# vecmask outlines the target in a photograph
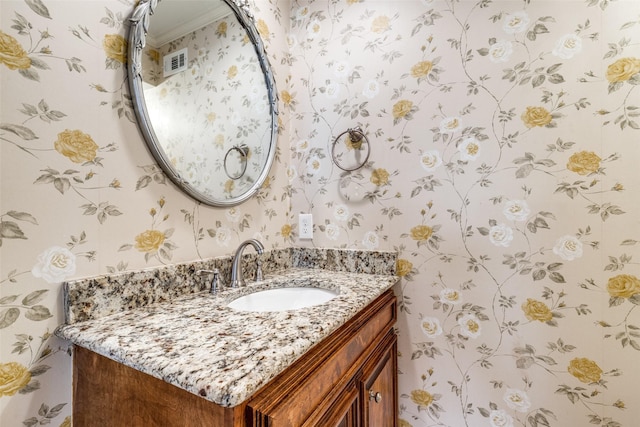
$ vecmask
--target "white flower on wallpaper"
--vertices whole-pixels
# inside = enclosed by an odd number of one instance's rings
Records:
[[[489,239],[492,244],[496,246],[506,247],[510,246],[510,245],[513,240],[513,229],[505,224],[501,223],[491,227],[489,230]]]
[[[334,241],[335,241],[339,238],[340,234],[340,229],[336,224],[330,223],[326,225],[325,230],[325,234],[329,240]]]
[[[333,69],[334,75],[339,78],[343,78],[348,76],[350,72],[351,68],[350,64],[348,62],[344,61],[338,61],[334,64]]]
[[[293,166],[289,166],[286,171],[286,174],[288,179],[290,183],[294,181],[297,176],[298,175],[296,170]]]
[[[365,248],[369,250],[374,250],[378,248],[379,244],[379,238],[378,234],[374,231],[370,231],[366,232],[363,238],[362,243]]]
[[[420,163],[424,170],[431,172],[435,171],[438,167],[442,165],[442,159],[439,151],[435,150],[429,150],[425,152],[420,156]]]
[[[516,411],[524,413],[528,412],[531,405],[530,399],[525,391],[519,389],[511,388],[507,388],[503,398],[504,400],[510,408]]]
[[[299,153],[303,153],[308,152],[311,146],[311,142],[307,139],[303,139],[298,141],[295,145],[295,150]]]
[[[513,42],[506,40],[500,40],[490,46],[488,54],[491,61],[495,63],[501,63],[509,61],[513,52]]]
[[[47,249],[38,256],[37,262],[31,271],[34,277],[42,278],[49,283],[58,283],[63,281],[67,278],[74,275],[76,271],[76,256],[66,248],[54,246]]]
[[[329,99],[337,99],[340,94],[341,90],[341,88],[339,84],[335,82],[331,81],[329,81],[326,86],[325,90],[325,94],[328,100]]]
[[[334,218],[339,221],[344,221],[348,220],[349,216],[349,209],[346,205],[342,204],[339,204],[334,207],[333,214],[334,212]]]
[[[462,303],[462,297],[459,291],[451,288],[446,288],[441,290],[439,294],[440,301],[444,304],[448,304],[457,305]]]
[[[458,319],[458,324],[460,327],[460,332],[463,336],[474,339],[481,335],[481,326],[478,318],[474,315],[469,313],[462,316]]]
[[[225,215],[228,221],[235,224],[239,223],[242,218],[242,212],[240,208],[238,207],[233,207],[226,210]]]
[[[447,117],[442,119],[439,126],[440,132],[444,134],[450,134],[455,132],[461,129],[462,125],[460,117]]]
[[[379,93],[380,89],[379,84],[377,80],[372,79],[367,81],[364,88],[362,92],[363,96],[364,96],[369,99],[374,99]]]
[[[509,14],[506,14],[503,20],[503,29],[505,33],[510,34],[516,34],[524,32],[527,28],[530,22],[530,19],[526,11],[520,11]]]
[[[306,174],[310,176],[314,176],[318,174],[320,172],[322,165],[322,160],[318,155],[314,154],[310,156],[309,157],[306,162]]]
[[[435,317],[423,317],[420,324],[423,332],[428,338],[434,338],[442,334],[443,330],[439,319]]]
[[[224,247],[228,247],[232,239],[233,230],[225,226],[221,226],[216,229],[216,233],[215,237],[217,245]]]
[[[297,48],[299,41],[298,43],[298,38],[293,34],[288,34],[287,37],[287,43],[288,47],[292,50],[296,48]]]
[[[582,39],[577,35],[573,33],[565,35],[558,40],[553,50],[552,49],[552,54],[562,59],[569,59],[581,52],[582,48]]]
[[[529,206],[525,200],[510,200],[505,203],[503,213],[507,219],[515,221],[526,221],[531,212]]]
[[[306,39],[310,42],[315,40],[321,33],[322,29],[322,25],[320,21],[316,19],[313,19],[307,26]]]
[[[458,151],[460,155],[461,160],[466,161],[471,161],[476,160],[480,152],[480,144],[478,140],[474,137],[470,137],[463,140],[458,147]]]
[[[562,259],[570,261],[579,258],[583,255],[583,245],[581,241],[574,236],[569,235],[565,235],[557,240],[555,245],[553,248],[553,252],[557,255],[561,257]]]
[[[307,18],[310,14],[310,8],[306,6],[302,6],[304,7],[299,7],[294,13],[294,18],[298,21],[302,21]]]
[[[489,419],[492,427],[512,427],[514,426],[513,422],[513,418],[507,413],[503,410],[492,410],[489,415]]]

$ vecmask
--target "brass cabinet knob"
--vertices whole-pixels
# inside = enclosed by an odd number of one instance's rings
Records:
[[[375,392],[372,390],[370,390],[369,393],[369,399],[370,401],[373,400],[377,403],[379,403],[382,399],[382,394],[379,392]]]

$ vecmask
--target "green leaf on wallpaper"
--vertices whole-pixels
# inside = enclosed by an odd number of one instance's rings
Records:
[[[530,175],[530,173],[534,170],[534,166],[531,164],[526,164],[521,167],[517,169],[515,174],[517,179],[521,179],[526,177]]]
[[[620,305],[624,302],[624,298],[616,297],[610,297],[609,302],[609,307],[614,307]]]
[[[11,221],[0,221],[0,243],[3,238],[10,239],[27,239],[20,227],[15,223]]]
[[[33,224],[38,225],[38,223],[34,216],[24,212],[14,211],[9,211],[5,214],[15,219],[32,223]]]
[[[38,138],[35,133],[28,128],[24,126],[5,123],[0,123],[0,129],[10,132],[18,136],[24,140],[33,140]]]
[[[14,302],[19,296],[20,295],[11,295],[1,298],[0,299],[0,305],[9,304]]]
[[[629,302],[630,302],[635,305],[640,305],[640,294],[636,294],[629,297]]]
[[[37,58],[34,58],[30,57],[31,61],[31,66],[42,70],[46,70],[50,69],[49,65],[45,62]]]
[[[0,311],[0,329],[5,328],[9,326],[15,322],[18,318],[20,314],[20,310],[14,307]]]
[[[30,80],[37,81],[39,81],[39,75],[34,69],[30,68],[28,69],[20,69],[19,68],[18,73],[24,77]]]
[[[558,283],[566,283],[564,276],[562,274],[555,272],[551,272],[549,275],[549,277],[553,282]]]
[[[31,368],[29,371],[30,371],[32,376],[36,376],[41,375],[48,371],[50,368],[50,366],[45,365],[42,365]]]
[[[29,308],[25,313],[25,317],[30,320],[37,321],[41,321],[52,317],[52,315],[49,310],[49,309],[41,305],[36,305]]]
[[[46,18],[51,19],[51,17],[48,8],[45,6],[41,0],[25,0],[26,4],[37,14],[41,16]]]
[[[29,294],[25,297],[23,298],[22,303],[23,305],[27,306],[31,306],[35,304],[43,299],[48,290],[44,289],[45,290],[41,290],[35,291]]]
[[[639,241],[631,239],[626,239],[620,244],[623,245],[635,245],[639,243]]]

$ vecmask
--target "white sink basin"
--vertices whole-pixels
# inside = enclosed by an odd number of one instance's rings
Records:
[[[338,292],[331,290],[321,288],[309,287],[288,287],[286,288],[277,288],[260,291],[239,297],[228,304],[228,307],[241,311],[261,312],[270,311],[282,311],[299,309],[322,304],[337,296]]]

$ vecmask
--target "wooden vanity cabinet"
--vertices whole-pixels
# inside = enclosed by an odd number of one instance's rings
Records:
[[[108,426],[253,427],[395,427],[397,422],[397,340],[393,327],[396,320],[396,300],[392,291],[388,290],[333,333],[310,350],[246,401],[232,408],[224,408],[193,394],[85,349],[77,347],[74,356],[73,422],[77,426]]]

